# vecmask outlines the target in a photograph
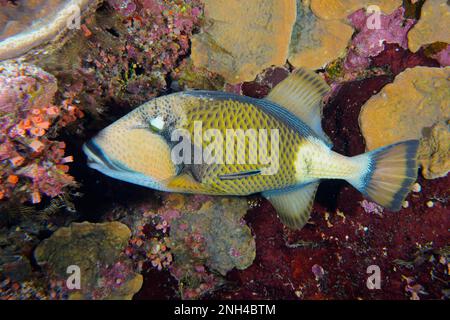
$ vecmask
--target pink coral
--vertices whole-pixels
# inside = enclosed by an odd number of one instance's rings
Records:
[[[385,48],[385,43],[398,44],[405,49],[408,47],[407,38],[407,34],[415,23],[416,20],[404,18],[405,9],[401,7],[389,15],[379,14],[379,27],[371,24],[369,19],[373,19],[373,14],[367,14],[364,9],[359,10],[349,16],[349,20],[358,32],[353,39],[351,49],[350,49],[344,65],[347,70],[360,70],[368,67],[370,63],[370,57],[378,56]]]
[[[21,201],[30,200],[34,203],[40,202],[42,193],[53,198],[62,193],[65,187],[75,184],[74,179],[67,173],[69,168],[66,163],[71,162],[73,158],[64,156],[65,143],[49,139],[49,131],[55,132],[58,127],[65,126],[83,115],[80,110],[72,104],[72,98],[68,98],[59,106],[53,104],[53,98],[57,89],[56,79],[51,75],[38,68],[31,65],[22,65],[15,63],[3,63],[0,67],[0,102],[4,103],[0,112],[0,159],[1,163],[0,172],[0,200],[14,195]]]
[[[172,265],[173,258],[169,248],[167,230],[169,227],[167,222],[159,216],[142,208],[144,212],[141,218],[132,223],[132,236],[129,242],[128,246],[125,250],[125,254],[137,262],[137,270],[141,271],[144,267],[144,263],[148,263],[153,267],[160,271],[168,268]]]
[[[363,200],[361,203],[361,207],[363,208],[366,213],[380,215],[378,216],[382,216],[383,211],[384,211],[383,207],[382,207],[375,203],[367,201],[368,200]]]

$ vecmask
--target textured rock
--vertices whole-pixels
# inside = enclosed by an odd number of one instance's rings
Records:
[[[192,58],[196,67],[204,67],[223,76],[228,83],[236,83],[253,80],[262,70],[273,65],[282,65],[286,62],[292,27],[295,21],[295,0],[263,0],[259,1],[253,0],[244,1],[236,0],[223,1],[219,0],[205,0],[205,15],[206,21],[203,32],[192,39]]]
[[[422,138],[420,153],[420,162],[423,168],[423,175],[428,179],[445,176],[449,170],[448,151],[448,126],[446,132],[445,125],[450,118],[450,93],[448,89],[450,85],[450,68],[440,68],[417,67],[412,69],[408,69],[398,76],[393,83],[386,86],[380,93],[373,97],[364,105],[360,115],[360,126],[368,149],[372,150],[381,146],[404,140]]]
[[[221,198],[220,201],[208,201],[202,204],[201,208],[197,211],[183,216],[183,217],[172,222],[171,239],[176,245],[171,247],[174,254],[179,260],[178,266],[182,260],[189,261],[190,257],[186,260],[181,258],[186,255],[191,255],[189,247],[180,246],[179,244],[186,243],[187,239],[198,233],[201,238],[205,241],[205,257],[206,263],[210,268],[219,272],[224,275],[233,268],[244,269],[251,265],[255,257],[255,244],[250,230],[241,220],[246,213],[248,207],[246,199],[240,198]],[[185,230],[183,226],[188,226]]]
[[[329,20],[344,19],[350,14],[359,9],[374,5],[378,6],[382,12],[389,14],[400,6],[402,5],[402,0],[311,0],[311,7],[315,15],[323,19]]]
[[[448,44],[450,43],[450,35],[449,31],[450,23],[450,6],[447,0],[433,0],[429,1],[426,1],[422,8],[420,20],[419,21],[408,34],[409,46],[410,50],[414,52],[418,51],[421,46],[437,42],[444,42]]]
[[[437,178],[446,175],[450,169],[450,125],[449,121],[443,122],[434,125],[431,129],[424,132],[424,137],[421,144],[420,153],[419,157],[424,164],[428,164],[423,167],[422,173],[426,178]]]
[[[296,67],[305,67],[311,69],[317,69],[332,61],[345,53],[345,50],[353,34],[353,28],[341,21],[335,20],[331,21],[320,19],[313,14],[309,6],[309,1],[297,1],[297,17],[292,36],[290,47],[289,62]]]
[[[142,276],[133,272],[131,265],[122,253],[132,233],[127,226],[118,222],[104,223],[97,224],[85,222],[83,223],[72,223],[68,228],[60,228],[49,238],[43,241],[36,249],[34,254],[37,262],[47,270],[51,279],[59,280],[68,278],[67,267],[71,265],[80,266],[81,276],[81,290],[69,291],[69,299],[130,299],[140,288],[142,284]]]
[[[62,36],[71,28],[75,17],[84,13],[97,6],[100,0],[35,0],[33,1],[20,1],[15,4],[11,2],[4,4],[0,13],[0,60],[14,58],[18,57],[26,53],[30,50],[49,44],[60,45]]]

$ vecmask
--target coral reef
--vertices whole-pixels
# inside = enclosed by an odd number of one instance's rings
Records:
[[[63,281],[63,285],[69,276],[67,272],[69,266],[79,266],[81,279],[80,290],[66,288],[69,299],[130,299],[142,287],[142,276],[134,272],[130,261],[123,252],[131,235],[129,228],[118,222],[95,224],[85,222],[83,223],[72,223],[68,228],[60,228],[49,238],[40,243],[34,253],[36,260],[47,272],[49,277],[54,281]]]
[[[243,218],[248,208],[247,200],[243,198],[230,198],[199,195],[168,194],[161,194],[162,202],[151,200],[140,200],[130,206],[117,206],[100,220],[118,220],[129,227],[131,231],[131,237],[124,252],[133,262],[135,270],[143,274],[144,278],[143,288],[137,295],[137,299],[157,298],[163,296],[168,298],[176,296],[185,299],[197,299],[213,292],[225,283],[225,275],[234,268],[244,269],[251,265],[255,256],[255,241]],[[156,279],[165,283],[157,288],[153,285]]]
[[[223,76],[227,82],[234,84],[245,81],[251,81],[264,69],[273,65],[283,65],[286,61],[291,32],[295,19],[295,0],[282,0],[246,1],[232,0],[225,2],[217,0],[205,0],[205,25],[201,34],[193,36],[192,43],[192,58],[195,66],[205,68]]]
[[[0,173],[0,199],[14,197],[15,201],[23,202],[29,200],[34,203],[40,203],[42,194],[54,197],[64,192],[65,187],[75,185],[74,179],[67,173],[69,168],[66,164],[73,161],[72,156],[64,156],[65,142],[51,140],[58,129],[67,125],[83,115],[77,107],[73,105],[70,91],[60,106],[53,104],[54,96],[57,90],[56,78],[33,65],[5,62],[0,65],[0,128],[1,132],[0,145],[0,158],[1,162]]]
[[[448,231],[449,171],[450,129],[448,102],[449,72],[449,58],[447,5],[443,0],[405,1],[397,0],[285,0],[281,1],[153,0],[104,0],[95,12],[90,7],[81,12],[80,29],[69,30],[62,25],[59,35],[47,33],[53,40],[33,43],[31,47],[3,47],[11,35],[23,36],[31,28],[49,27],[57,4],[77,2],[57,0],[14,1],[0,0],[0,54],[14,52],[28,65],[10,61],[0,64],[0,241],[0,299],[414,299],[449,299],[449,260]],[[80,147],[87,138],[134,107],[157,95],[188,89],[220,90],[263,99],[272,88],[300,66],[319,70],[333,90],[326,98],[322,124],[336,151],[350,157],[388,143],[411,138],[421,138],[420,157],[422,172],[398,214],[367,200],[344,181],[323,181],[318,191],[310,221],[301,231],[284,229],[270,203],[258,197],[230,198],[162,193],[114,180],[86,168]],[[380,290],[367,290],[367,267],[379,265],[383,276]],[[78,265],[81,270],[81,290],[67,288],[68,265]],[[374,16],[369,5],[380,6],[380,28],[371,29]],[[75,194],[75,179],[80,184]]]
[[[432,50],[431,57],[440,62],[441,67],[442,66],[450,66],[450,44],[440,43],[438,43],[438,47],[444,48],[436,51],[439,51],[437,52],[433,52]],[[427,48],[433,47],[433,45],[432,45]]]
[[[431,1],[425,1],[421,12],[421,16],[419,21],[408,34],[408,40],[410,51],[416,52],[423,46],[437,42],[450,43],[450,35],[448,31],[448,27],[450,24],[450,6],[447,0],[435,0]]]
[[[35,54],[38,52],[46,52],[59,47],[66,39],[66,34],[77,27],[74,23],[79,22],[80,17],[96,8],[100,0],[36,0],[34,1],[10,1],[1,4],[2,6],[0,14],[0,60],[17,58],[25,54]],[[29,53],[30,49],[34,52]]]
[[[449,170],[449,152],[447,139],[448,123],[450,116],[450,111],[448,104],[450,97],[448,89],[450,68],[441,69],[437,68],[417,67],[405,71],[396,78],[393,84],[388,85],[378,94],[372,97],[364,106],[361,112],[360,119],[361,130],[364,136],[368,150],[372,150],[376,148],[403,140],[423,138],[420,150],[420,161],[424,176],[430,179],[445,176]],[[433,126],[441,123],[442,125],[433,129]],[[437,142],[436,139],[445,139]],[[442,130],[442,134],[437,131]]]
[[[309,1],[303,1],[297,0],[297,19],[293,31],[290,45],[289,62],[296,67],[305,67],[311,69],[318,69],[342,55],[345,55],[345,50],[355,30],[342,20],[326,20],[318,18],[311,10],[309,5]]]
[[[422,173],[426,178],[434,178],[446,175],[450,169],[450,118],[445,121],[442,121],[433,125],[431,128],[427,128],[423,132],[423,136],[422,140],[420,158],[423,164]]]

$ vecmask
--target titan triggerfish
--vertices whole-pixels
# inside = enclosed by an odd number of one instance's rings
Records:
[[[345,179],[366,197],[393,211],[398,211],[417,177],[417,140],[404,141],[353,157],[344,156],[332,151],[332,145],[321,126],[323,99],[330,89],[324,80],[314,72],[298,69],[274,88],[265,99],[257,99],[223,92],[207,91],[193,91],[179,92],[153,99],[132,111],[103,130],[83,146],[89,166],[111,177],[162,191],[216,195],[244,196],[259,193],[270,201],[284,224],[292,228],[301,229],[309,218],[317,188],[322,179]]]

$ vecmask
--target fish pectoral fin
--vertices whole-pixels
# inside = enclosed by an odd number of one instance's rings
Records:
[[[249,171],[245,171],[229,174],[223,175],[219,175],[219,178],[222,180],[232,180],[241,179],[249,177],[254,176],[261,174],[261,170],[251,170]]]
[[[295,229],[301,229],[306,224],[309,219],[317,189],[320,182],[317,181],[295,190],[285,192],[267,193],[261,194],[267,199],[268,199],[276,210],[281,221],[290,228]]]
[[[169,179],[164,182],[164,183],[168,189],[179,192],[200,193],[209,193],[211,192],[210,188],[209,188],[198,181],[191,175],[187,173],[183,173],[179,175]]]
[[[299,68],[288,77],[272,89],[266,99],[276,103],[282,106],[294,114],[315,131],[315,133],[331,146],[331,141],[328,136],[324,133],[321,123],[323,105],[322,104],[323,97],[330,91],[330,87],[319,75],[312,71],[303,68]]]

